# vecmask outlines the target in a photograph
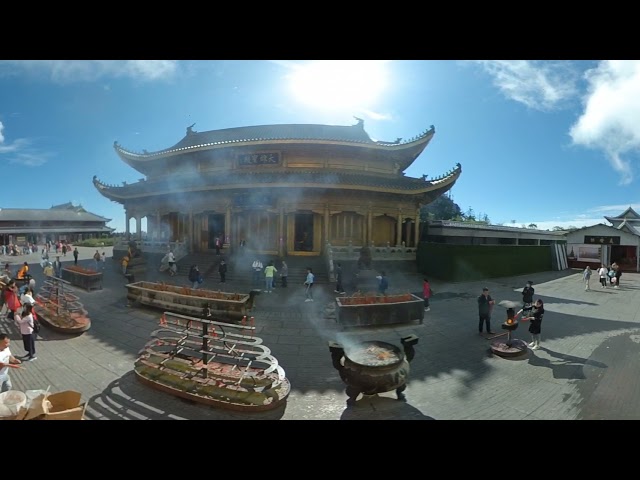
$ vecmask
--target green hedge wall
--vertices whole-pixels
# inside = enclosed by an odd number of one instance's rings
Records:
[[[419,272],[429,277],[450,281],[469,281],[490,278],[512,276],[553,270],[551,246],[479,245],[456,245],[421,242],[417,250],[417,267]]]

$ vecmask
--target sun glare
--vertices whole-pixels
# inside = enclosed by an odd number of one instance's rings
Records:
[[[296,99],[305,105],[316,108],[330,110],[348,110],[373,108],[376,101],[387,85],[387,76],[386,61],[356,60],[352,61],[346,60],[324,61],[313,61],[297,67],[289,78],[292,91]]]

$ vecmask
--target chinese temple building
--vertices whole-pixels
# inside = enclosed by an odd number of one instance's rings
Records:
[[[623,271],[640,272],[640,215],[633,208],[629,207],[617,216],[607,216],[603,217],[613,225],[600,224],[581,228],[566,234],[567,240],[568,263],[570,268],[585,268],[588,264],[593,270],[603,264],[609,265],[615,262],[620,266]]]
[[[48,241],[64,241],[75,242],[85,239],[111,235],[114,229],[106,226],[110,219],[86,211],[81,205],[75,206],[71,202],[54,206],[49,209],[30,209],[0,208],[0,245],[7,245],[11,244],[24,245],[29,243],[42,244]]]
[[[435,134],[434,126],[408,141],[373,141],[364,129],[364,122],[358,118],[358,123],[350,126],[291,124],[253,126],[198,132],[188,127],[185,137],[169,148],[153,152],[133,152],[114,142],[115,151],[123,161],[145,176],[134,184],[109,185],[94,177],[94,185],[103,196],[124,206],[128,236],[130,219],[135,219],[139,237],[142,218],[147,218],[147,237],[155,241],[185,242],[189,252],[213,252],[217,238],[233,251],[243,244],[247,249],[273,255],[320,255],[327,244],[338,246],[398,246],[415,247],[419,239],[421,206],[428,204],[450,189],[461,174],[460,163],[444,175],[416,178],[406,176],[404,172],[421,154]]]

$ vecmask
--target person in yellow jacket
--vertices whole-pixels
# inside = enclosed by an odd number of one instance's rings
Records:
[[[130,259],[128,256],[124,256],[121,263],[123,276],[124,275],[128,274],[127,273],[128,264]]]
[[[28,263],[26,262],[24,262],[23,266],[20,268],[17,274],[16,278],[21,280],[25,279],[28,273],[29,269]]]

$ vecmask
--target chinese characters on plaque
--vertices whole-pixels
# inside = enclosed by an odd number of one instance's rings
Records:
[[[620,245],[620,236],[590,236],[584,235],[584,244],[595,244],[602,245],[606,244],[611,245]]]
[[[281,160],[279,152],[263,152],[265,153],[260,153],[242,154],[238,156],[238,165],[241,166],[268,165],[279,165]]]

